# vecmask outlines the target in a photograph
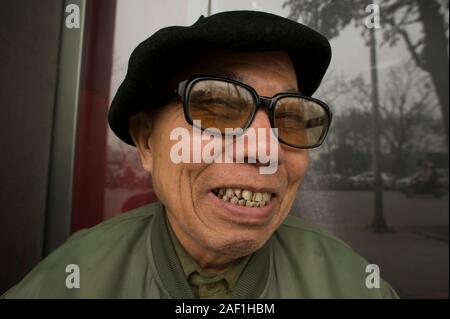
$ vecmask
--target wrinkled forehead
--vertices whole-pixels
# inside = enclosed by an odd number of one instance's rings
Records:
[[[281,51],[251,52],[215,51],[217,52],[207,52],[202,54],[193,67],[203,69],[229,69],[234,67],[245,66],[260,69],[266,69],[285,74],[296,75],[292,61],[287,52]]]
[[[240,81],[252,86],[262,81],[281,91],[298,91],[297,82],[297,77],[293,63],[288,53],[283,51],[251,52],[219,51],[209,51],[200,54],[191,59],[190,63],[182,68],[176,78],[175,83],[189,78],[195,75],[212,75],[224,77]]]

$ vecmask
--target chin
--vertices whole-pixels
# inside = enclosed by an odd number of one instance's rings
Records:
[[[244,231],[246,230],[238,232],[229,232],[225,234],[226,238],[221,238],[216,241],[208,243],[213,250],[221,254],[226,255],[232,256],[235,258],[246,256],[254,252],[263,246],[271,234],[251,234],[252,231]]]

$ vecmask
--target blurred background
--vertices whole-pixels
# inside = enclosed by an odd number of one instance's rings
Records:
[[[232,10],[254,10],[274,13],[306,24],[325,34],[330,40],[333,50],[332,63],[316,96],[328,102],[334,114],[330,135],[322,147],[311,151],[310,167],[291,212],[323,227],[345,241],[369,261],[379,265],[382,275],[403,298],[448,298],[449,285],[448,112],[448,0],[389,0],[377,2],[379,10],[365,8],[374,2],[358,0],[337,1],[327,0],[120,0],[12,1],[0,0],[0,36],[2,40],[0,82],[0,206],[0,294],[15,284],[43,258],[67,239],[71,233],[158,199],[152,191],[151,178],[141,169],[135,149],[121,142],[109,129],[106,121],[109,104],[125,75],[130,54],[136,45],[162,27],[173,25],[191,25],[202,15]],[[79,8],[80,24],[67,23],[69,4]]]

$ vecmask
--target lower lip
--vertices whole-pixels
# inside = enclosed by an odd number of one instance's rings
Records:
[[[229,202],[224,201],[220,199],[215,195],[211,192],[207,195],[210,196],[214,204],[222,210],[227,212],[227,217],[232,216],[239,219],[252,220],[260,220],[268,218],[271,214],[274,206],[275,199],[273,196],[269,203],[262,207],[250,207],[237,205]]]

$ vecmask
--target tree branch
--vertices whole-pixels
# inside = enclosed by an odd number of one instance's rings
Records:
[[[418,43],[414,44],[412,42],[407,31],[400,28],[398,26],[395,22],[393,18],[384,18],[385,21],[390,25],[394,32],[394,33],[398,34],[402,37],[405,42],[406,46],[417,66],[424,70],[424,71],[428,72],[428,71],[425,64],[422,60],[419,53],[416,51],[419,46],[423,44],[421,39]]]

